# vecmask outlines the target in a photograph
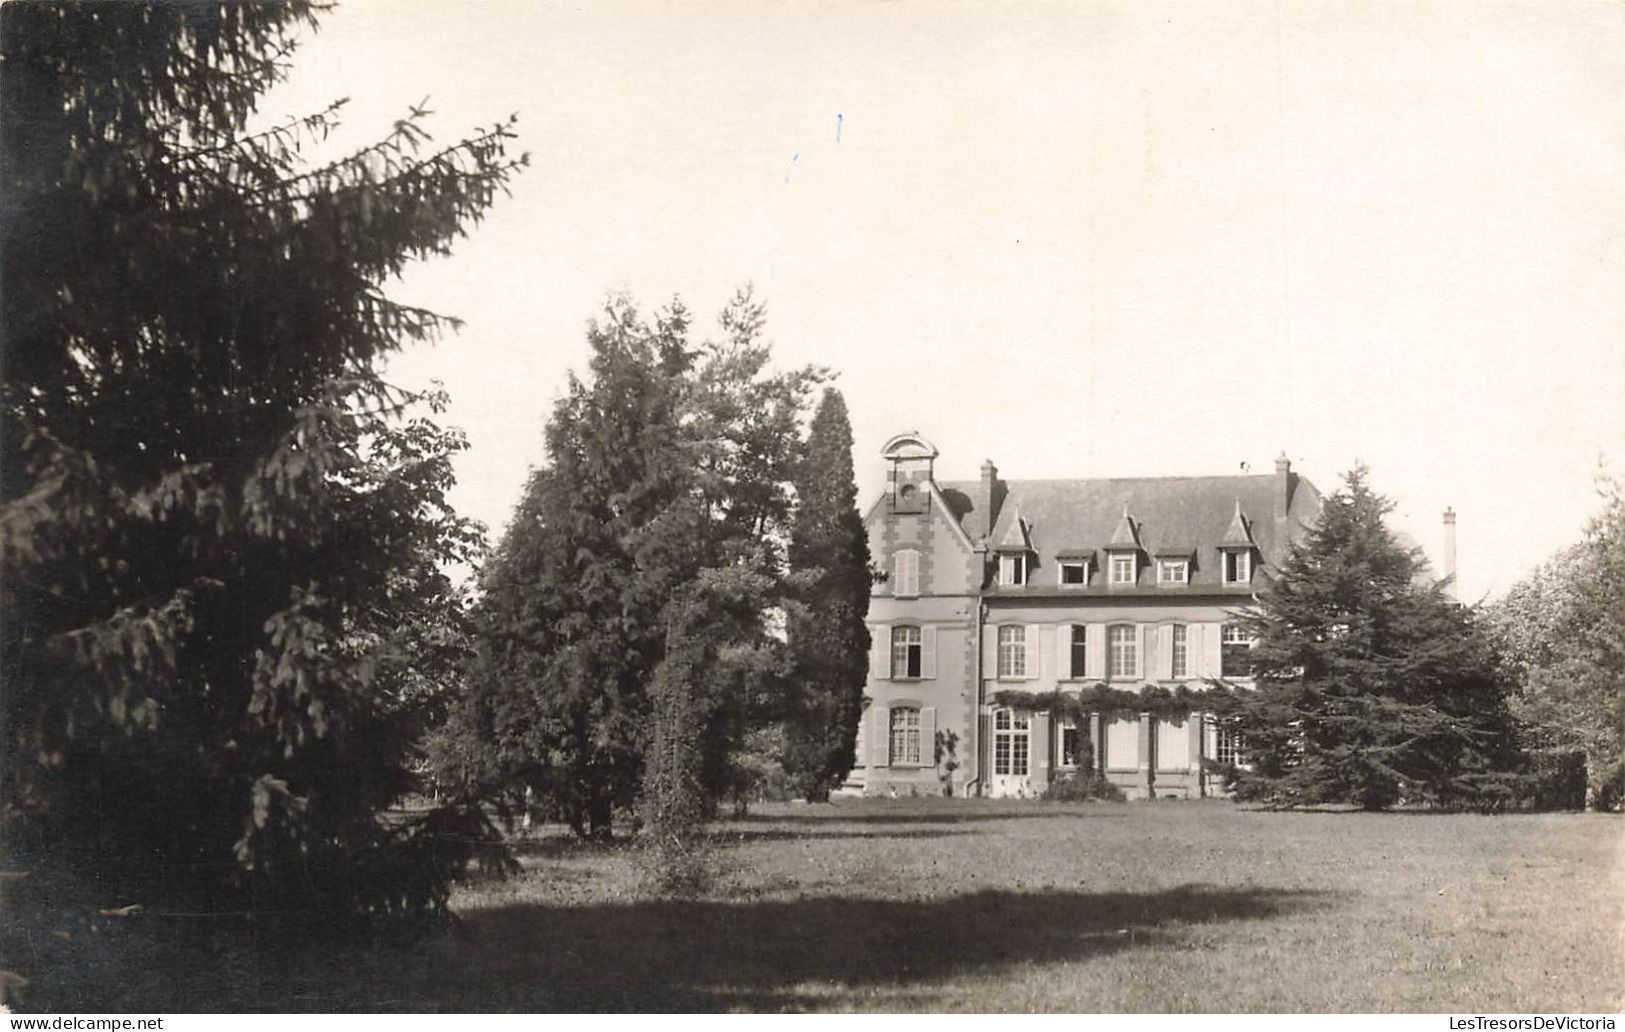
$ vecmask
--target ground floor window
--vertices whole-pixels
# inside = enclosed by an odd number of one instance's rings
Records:
[[[1028,714],[1008,709],[999,709],[994,714],[994,775],[1024,776],[1028,774],[1029,760],[1029,740],[1030,718]]]
[[[1215,736],[1214,759],[1221,764],[1234,764],[1239,762],[1240,756],[1240,736],[1234,729],[1221,726],[1216,727]]]
[[[895,707],[890,710],[890,763],[894,765],[920,764],[920,710],[910,707]]]
[[[1064,716],[1059,724],[1058,745],[1058,765],[1062,767],[1075,767],[1079,765],[1080,745],[1080,731],[1074,718]]]

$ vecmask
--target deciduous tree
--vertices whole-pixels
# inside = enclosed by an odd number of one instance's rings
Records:
[[[1602,511],[1588,523],[1584,540],[1549,560],[1489,609],[1488,617],[1516,690],[1511,704],[1534,749],[1584,753],[1592,802],[1602,808],[1618,808],[1625,795],[1625,620],[1625,492],[1615,480],[1601,480]]]

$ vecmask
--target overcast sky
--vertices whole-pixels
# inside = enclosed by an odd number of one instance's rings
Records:
[[[1400,508],[1395,520],[1438,558],[1442,509],[1458,510],[1463,598],[1502,592],[1531,566],[1582,533],[1600,463],[1625,464],[1625,7],[1611,3],[834,3],[567,4],[350,0],[327,17],[264,114],[297,114],[349,95],[343,144],[363,144],[427,95],[440,142],[515,112],[533,165],[452,259],[416,267],[393,295],[466,318],[461,335],[394,360],[390,376],[407,385],[443,380],[474,447],[459,463],[458,508],[500,531],[542,446],[541,427],[569,369],[585,366],[584,326],[609,291],[627,290],[651,308],[677,294],[708,318],[747,280],[767,305],[779,362],[833,366],[853,416],[857,476],[866,501],[881,489],[880,444],[893,433],[916,429],[940,447],[939,477],[972,478],[985,457],[1011,478],[1266,473],[1280,451],[1325,491],[1359,458]]]

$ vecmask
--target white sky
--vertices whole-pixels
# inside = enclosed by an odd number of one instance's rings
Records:
[[[1438,560],[1442,509],[1457,508],[1463,599],[1501,592],[1529,567],[1582,533],[1600,460],[1625,467],[1625,7],[1608,3],[852,3],[567,4],[352,0],[297,54],[292,82],[270,99],[265,115],[299,114],[349,95],[343,145],[370,141],[427,94],[440,143],[514,112],[533,165],[452,259],[417,267],[394,296],[468,319],[462,335],[396,359],[390,375],[404,385],[442,379],[474,447],[459,464],[458,508],[501,531],[529,468],[543,460],[541,428],[568,370],[585,366],[584,325],[609,290],[628,289],[648,308],[678,293],[706,320],[748,280],[767,303],[778,361],[833,366],[853,417],[859,490],[868,500],[881,488],[880,444],[894,432],[918,429],[940,447],[939,477],[971,479],[987,457],[1008,477],[1123,476],[1268,472],[1280,450],[1325,491],[1359,457],[1401,509],[1396,520]]]

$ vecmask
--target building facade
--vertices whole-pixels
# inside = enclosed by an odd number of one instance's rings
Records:
[[[933,475],[937,449],[916,433],[895,436],[882,451],[889,464],[885,492],[865,515],[871,555],[887,576],[873,588],[869,620],[873,644],[852,787],[870,795],[1037,795],[1056,777],[1090,763],[1131,798],[1215,795],[1204,761],[1231,759],[1235,743],[1204,713],[1128,712],[1120,707],[1072,718],[1001,704],[1000,693],[1080,693],[1094,687],[1144,692],[1149,686],[1200,691],[1211,679],[1246,683],[1250,643],[1234,617],[1251,604],[1261,579],[1319,514],[1322,495],[1281,457],[1273,475],[1006,481],[988,461],[978,482],[938,482]]]

